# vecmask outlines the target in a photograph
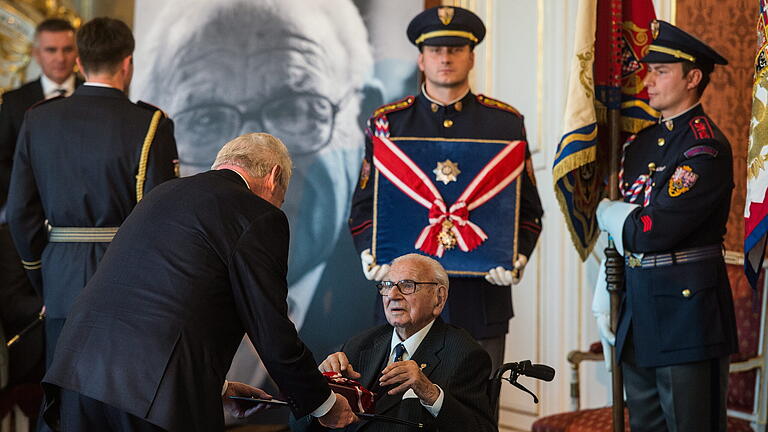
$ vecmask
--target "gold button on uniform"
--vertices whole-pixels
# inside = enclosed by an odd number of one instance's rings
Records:
[[[461,101],[457,102],[454,105],[455,110],[461,112],[463,108],[463,105]]]
[[[691,296],[691,292],[690,289],[685,289],[682,291],[682,295],[686,298],[689,298]]]
[[[656,164],[654,162],[650,162],[648,165],[648,169],[652,172],[656,170]]]
[[[445,119],[443,123],[444,127],[448,128],[452,127],[453,123],[453,121],[449,119]]]
[[[665,139],[663,138],[659,138],[657,142],[658,147],[659,146],[663,146],[665,143]]]
[[[437,112],[438,110],[438,105],[436,103],[432,103],[431,106],[432,113],[433,112]]]

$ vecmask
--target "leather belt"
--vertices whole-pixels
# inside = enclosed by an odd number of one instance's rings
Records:
[[[655,254],[645,254],[641,259],[631,255],[625,256],[625,262],[628,267],[635,268],[645,268],[660,267],[675,264],[690,263],[723,256],[723,249],[722,245],[710,245],[667,253]]]
[[[49,242],[83,242],[88,243],[111,242],[118,230],[118,227],[51,227],[49,234]]]

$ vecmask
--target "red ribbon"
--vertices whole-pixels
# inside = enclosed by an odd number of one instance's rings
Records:
[[[404,193],[415,201],[428,209],[429,224],[422,231],[416,241],[415,248],[431,255],[442,257],[444,253],[444,247],[438,238],[446,220],[450,221],[450,230],[453,234],[460,249],[465,252],[473,250],[489,238],[487,234],[477,225],[470,221],[470,212],[487,202],[518,177],[525,165],[525,141],[513,141],[508,144],[484,166],[453,205],[447,207],[440,193],[426,174],[398,147],[389,138],[376,136],[373,140],[374,148],[374,164],[379,171]]]

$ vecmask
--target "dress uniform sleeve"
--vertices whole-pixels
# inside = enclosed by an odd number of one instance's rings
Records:
[[[530,258],[542,229],[541,220],[543,214],[543,210],[536,184],[535,176],[530,152],[526,143],[526,154],[525,169],[521,175],[522,179],[520,204],[518,240],[518,252]],[[523,127],[523,139],[525,140],[525,133]]]
[[[178,156],[176,144],[174,136],[174,125],[171,119],[164,117],[159,124],[150,152],[147,164],[147,177],[144,190],[145,195],[153,188],[163,182],[177,177],[176,166],[178,160]]]
[[[371,121],[369,119],[369,126],[366,130],[365,151],[364,157],[361,167],[359,179],[352,200],[350,217],[348,222],[355,246],[359,254],[366,249],[371,247],[372,238],[374,185],[374,170],[372,156],[373,152],[372,143],[372,132],[370,126]]]
[[[683,177],[682,187],[674,187],[669,184],[676,174],[672,174],[672,178],[663,184],[654,184],[656,188],[663,188],[646,207],[641,207],[629,214],[623,225],[623,237],[625,250],[640,253],[647,253],[668,251],[677,248],[680,242],[690,236],[716,211],[721,208],[724,202],[728,202],[733,185],[730,177],[725,178],[722,173],[731,172],[730,157],[705,155],[679,160],[677,167],[668,167]],[[711,142],[712,147],[719,148],[718,142]]]
[[[0,107],[0,209],[6,203],[9,188],[11,171],[13,159],[17,136],[12,117],[12,108],[9,101],[4,101]]]
[[[239,240],[229,264],[229,275],[236,307],[246,331],[271,377],[287,396],[290,408],[298,418],[308,414],[321,405],[330,396],[330,391],[310,351],[299,338],[293,323],[288,319],[287,296],[287,271],[289,236],[288,220],[282,212],[275,210],[266,213],[254,220]]]
[[[20,131],[15,153],[6,212],[9,229],[20,257],[34,288],[42,297],[41,255],[47,243],[44,211],[30,160],[30,152],[28,136],[28,121],[25,121]]]

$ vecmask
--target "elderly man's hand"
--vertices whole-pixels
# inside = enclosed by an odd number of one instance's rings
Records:
[[[273,397],[262,390],[240,382],[228,382],[226,390],[222,396],[222,402],[225,409],[233,416],[237,418],[243,418],[248,417],[256,413],[270,408],[270,405],[262,403],[254,405],[248,402],[229,399],[228,396],[237,396],[252,397],[269,400]]]
[[[317,368],[322,372],[334,372],[341,373],[345,378],[358,379],[361,377],[360,373],[355,371],[349,361],[345,353],[341,352],[337,352],[329,355]]]
[[[333,429],[342,428],[360,420],[353,412],[346,398],[336,393],[336,401],[329,412],[318,418],[319,423],[324,427]]]
[[[388,395],[393,395],[406,392],[408,389],[412,389],[418,398],[424,403],[430,406],[434,404],[440,393],[439,389],[423,374],[421,368],[412,360],[395,362],[386,367],[382,372],[382,376],[380,379],[380,385],[384,386],[400,384],[388,391]]]

